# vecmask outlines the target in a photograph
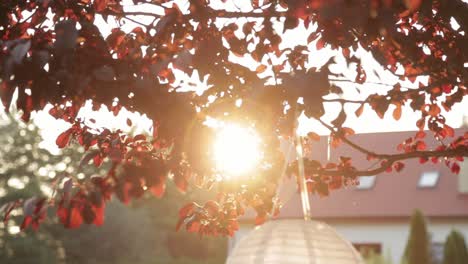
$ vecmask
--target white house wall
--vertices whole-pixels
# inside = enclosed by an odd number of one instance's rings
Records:
[[[383,254],[389,252],[394,264],[395,263],[399,263],[404,252],[409,232],[409,221],[398,221],[396,222],[369,222],[341,223],[339,222],[329,223],[334,227],[347,239],[354,243],[381,243]],[[456,229],[463,233],[466,238],[468,238],[468,221],[433,220],[428,223],[428,231],[430,232],[433,242],[443,243],[452,229]]]
[[[394,264],[399,264],[405,248],[409,231],[409,220],[377,221],[329,221],[328,224],[332,226],[344,237],[353,243],[381,243],[383,254],[390,254]],[[468,240],[468,220],[433,220],[428,223],[428,229],[431,234],[432,242],[443,243],[451,230],[456,229],[462,233]],[[243,225],[235,235],[229,242],[229,251],[234,246],[237,241],[251,230],[253,226]]]

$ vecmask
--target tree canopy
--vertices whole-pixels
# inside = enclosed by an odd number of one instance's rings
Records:
[[[106,159],[113,163],[107,174],[87,178],[87,183],[79,183],[72,177],[60,183],[61,189],[50,199],[8,203],[1,209],[6,216],[16,207],[23,205],[27,221],[40,222],[43,207],[56,206],[58,219],[68,228],[75,228],[84,223],[101,224],[105,202],[114,194],[125,204],[149,191],[158,197],[164,194],[166,181],[170,178],[184,192],[190,182],[204,188],[217,188],[219,196],[203,205],[191,203],[181,209],[178,227],[185,225],[187,230],[204,234],[232,235],[238,225],[237,218],[247,206],[256,209],[258,224],[277,211],[275,191],[284,161],[279,145],[279,138],[295,142],[298,117],[302,114],[319,122],[328,129],[332,146],[348,145],[379,164],[373,169],[355,167],[349,156],[325,164],[305,158],[292,164],[291,168],[304,165],[310,192],[325,194],[327,190],[355,184],[358,176],[373,175],[392,170],[402,171],[405,159],[420,158],[421,162],[444,160],[455,174],[460,170],[458,162],[468,155],[468,133],[455,136],[454,129],[447,124],[444,115],[461,102],[467,93],[468,40],[466,36],[468,5],[462,1],[414,0],[264,0],[246,1],[240,6],[238,1],[216,0],[17,0],[0,2],[0,50],[1,67],[0,97],[7,111],[14,98],[24,121],[29,121],[31,112],[52,105],[50,115],[70,123],[70,127],[57,138],[56,144],[62,149],[75,140],[87,150],[80,164],[94,163],[97,167]],[[220,174],[213,165],[209,145],[215,131],[205,124],[207,118],[253,126],[262,137],[262,160],[256,172],[237,179],[218,180]],[[419,131],[396,147],[398,152],[379,153],[358,145],[350,139],[355,129],[344,125],[350,114],[359,116],[365,111],[373,111],[382,119],[388,111],[398,121],[407,107],[421,115],[415,126]],[[76,116],[89,99],[95,110],[106,107],[117,115],[122,108],[147,115],[153,122],[152,136],[126,134],[119,130],[92,127],[92,118],[85,120]],[[332,122],[323,121],[327,103],[338,103],[336,118]],[[433,149],[426,149],[425,137],[435,137],[440,145]],[[305,140],[317,140],[318,134],[311,130]],[[362,87],[371,84],[377,88],[364,94]],[[318,51],[328,51],[327,59],[319,59]],[[370,54],[377,66],[365,60],[363,54]],[[398,77],[390,84],[382,74]],[[377,84],[367,80],[371,76],[380,80]],[[307,36],[302,42],[290,36]],[[333,67],[340,61],[344,62],[344,67]],[[354,113],[344,109],[349,106],[354,106]]]

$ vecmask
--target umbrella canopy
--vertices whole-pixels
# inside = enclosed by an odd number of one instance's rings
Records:
[[[227,260],[227,264],[325,264],[362,264],[364,263],[360,255],[351,244],[351,243],[343,238],[330,226],[322,222],[291,219],[277,220],[268,222],[254,230],[240,240]]]

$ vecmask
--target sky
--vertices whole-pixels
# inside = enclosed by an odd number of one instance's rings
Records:
[[[350,104],[345,107],[348,117],[344,126],[351,127],[358,133],[382,132],[416,130],[416,122],[420,117],[420,112],[414,112],[409,106],[403,107],[403,115],[399,121],[395,121],[391,115],[394,105],[390,107],[384,118],[380,119],[374,111],[367,105],[364,112],[358,119],[353,112],[360,106],[355,104]],[[127,132],[133,129],[137,132],[148,131],[152,126],[152,122],[144,116],[124,110],[116,117],[104,108],[97,112],[91,110],[90,103],[80,111],[79,116],[86,120],[92,118],[96,120],[95,124],[88,124],[93,127],[105,127],[122,130]],[[359,48],[355,53],[364,60],[364,68],[376,70],[381,78],[374,75],[371,70],[367,70],[367,82],[385,83],[389,85],[364,84],[359,86],[360,92],[350,87],[345,87],[343,98],[354,99],[362,99],[375,92],[383,94],[397,82],[398,78],[382,68],[373,58],[371,54]],[[62,120],[56,120],[48,114],[49,107],[42,111],[33,114],[33,120],[41,128],[44,139],[42,146],[54,152],[58,152],[54,141],[60,133],[70,126]],[[355,75],[354,68],[348,68],[343,56],[335,51],[326,48],[319,51],[311,50],[308,67],[319,66],[335,55],[335,64],[331,66],[330,70],[343,72],[349,79],[353,80]],[[283,36],[283,42],[279,48],[291,47],[298,44],[307,45],[308,33],[315,29],[315,25],[306,30],[302,24],[299,29],[286,31]],[[460,127],[463,122],[463,117],[468,115],[468,101],[466,97],[463,102],[454,106],[450,113],[444,113],[448,124],[453,127]],[[131,31],[135,25],[133,22],[126,20],[124,24],[120,24],[111,18],[106,23],[101,17],[97,15],[96,23],[105,37],[110,34],[112,28],[118,27],[127,32]],[[322,126],[316,121],[309,119],[301,115],[298,134],[304,135],[311,131],[324,135],[328,133],[327,129]],[[196,71],[191,77],[179,72],[175,74],[180,81],[175,85],[183,85],[183,79],[196,83],[199,92],[206,88],[206,83],[200,81]],[[159,9],[149,5],[134,6],[131,0],[124,0],[125,9],[129,11],[150,11],[163,14],[163,9]],[[338,103],[325,103],[326,114],[322,119],[329,122],[336,118],[340,109]],[[227,11],[250,11],[252,8],[247,0],[237,0],[235,6],[228,0]],[[254,70],[259,64],[250,58],[240,59],[232,56],[233,60]],[[188,7],[188,1],[176,0],[183,13]],[[420,78],[414,83],[406,82],[401,85],[409,87],[417,87],[418,81],[425,82],[424,78]],[[149,23],[154,19],[142,16],[135,16],[138,21],[144,23]],[[126,121],[129,116],[132,120],[134,127],[129,127]],[[216,8],[221,5],[220,0],[212,0]],[[282,32],[281,24],[276,24],[275,28],[278,32]],[[240,19],[237,23],[245,23],[248,19]],[[271,68],[262,74],[266,75],[271,72]],[[315,47],[315,43],[311,42],[308,46]],[[219,25],[226,21],[218,21]]]

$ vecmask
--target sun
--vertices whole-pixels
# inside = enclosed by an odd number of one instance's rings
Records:
[[[261,158],[260,143],[260,139],[253,129],[246,128],[233,124],[227,124],[227,125],[220,126],[216,136],[213,150],[216,167],[220,172],[230,175],[237,176],[252,172],[258,164]]]

